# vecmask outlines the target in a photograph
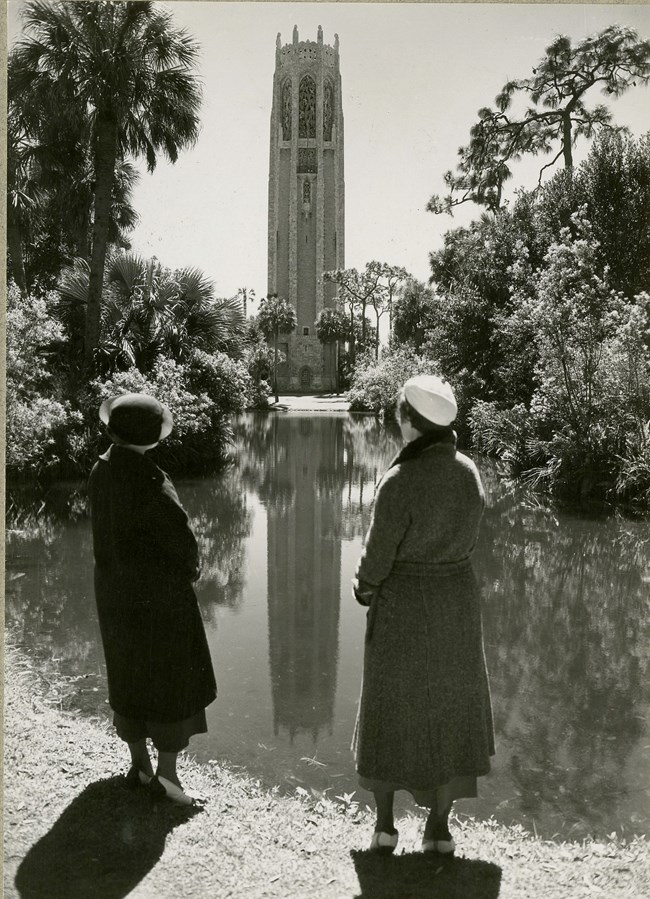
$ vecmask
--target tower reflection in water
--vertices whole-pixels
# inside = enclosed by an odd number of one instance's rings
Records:
[[[275,488],[267,494],[268,560],[268,623],[274,733],[287,732],[292,742],[299,732],[311,734],[315,745],[321,731],[332,732],[337,676],[339,615],[341,592],[341,528],[342,506],[343,417],[307,418],[289,415],[273,418]]]

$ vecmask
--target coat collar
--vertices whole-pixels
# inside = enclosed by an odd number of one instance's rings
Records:
[[[418,458],[422,453],[431,449],[438,448],[449,449],[453,452],[455,452],[457,440],[456,432],[450,429],[445,435],[436,434],[429,432],[422,435],[406,444],[395,457],[390,464],[389,469],[399,464]]]
[[[155,463],[144,455],[133,450],[115,444],[111,444],[107,451],[98,458],[106,462],[113,467],[132,469],[143,469],[149,474],[156,474],[162,472]]]

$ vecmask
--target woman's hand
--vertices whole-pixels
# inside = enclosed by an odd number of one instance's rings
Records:
[[[354,599],[361,605],[365,607],[370,606],[373,597],[376,590],[369,585],[354,578],[352,582],[352,591]]]

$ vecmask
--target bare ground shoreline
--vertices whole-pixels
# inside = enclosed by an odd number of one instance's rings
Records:
[[[398,822],[401,844],[395,857],[377,858],[366,851],[373,820],[349,803],[319,799],[306,793],[284,796],[218,764],[201,765],[185,755],[180,767],[183,783],[208,800],[204,810],[190,815],[167,804],[153,805],[145,791],[127,791],[123,777],[127,769],[124,749],[106,722],[57,708],[57,689],[11,640],[5,652],[5,756],[4,809],[5,845],[4,896],[25,899],[181,899],[289,897],[300,899],[390,899],[527,899],[580,899],[596,896],[631,899],[650,894],[650,854],[647,840],[563,843],[539,840],[517,827],[506,828],[493,822],[456,821],[457,856],[454,860],[426,857],[417,851],[423,819],[409,817]]]

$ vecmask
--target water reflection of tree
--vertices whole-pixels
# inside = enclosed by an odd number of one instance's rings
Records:
[[[93,558],[91,533],[86,519],[86,502],[84,486],[58,486],[45,493],[11,488],[8,492],[5,543],[6,555],[5,620],[15,639],[48,658],[58,660],[66,671],[100,671],[102,663],[93,591]]]
[[[615,827],[612,817],[613,797],[624,793],[622,778],[631,747],[641,737],[641,711],[650,698],[650,625],[647,610],[650,541],[642,525],[572,517],[527,504],[524,497],[509,492],[506,484],[486,477],[490,498],[476,558],[485,600],[484,628],[498,734],[509,755],[510,774],[521,792],[521,808],[534,818],[550,810],[568,823],[589,820],[592,826]]]
[[[283,463],[286,459],[287,448],[277,438],[278,421],[283,420],[276,414],[248,413],[235,420],[234,433],[236,448],[236,464],[242,483],[250,490],[256,493],[265,507],[272,507],[282,513],[288,513],[293,503],[295,487],[294,482],[284,475]]]
[[[382,426],[374,417],[364,416],[350,416],[344,421],[343,438],[344,443],[343,462],[341,473],[345,489],[343,499],[342,529],[343,537],[348,540],[364,536],[370,523],[371,508],[377,484],[396,452],[399,444],[399,437],[396,430]]]
[[[7,572],[6,611],[7,621],[16,627],[17,638],[36,643],[57,658],[75,660],[79,664],[92,657],[100,665],[99,638],[95,609],[93,581],[94,561],[86,485],[58,484],[44,492],[30,488],[13,488],[8,492],[6,527]],[[231,466],[218,479],[175,483],[197,538],[202,572],[197,591],[204,619],[211,620],[216,604],[236,608],[242,600],[245,568],[245,541],[251,530],[251,513],[246,504],[245,492],[235,468]]]
[[[197,585],[197,594],[203,615],[206,620],[212,620],[215,606],[225,606],[236,609],[242,601],[246,567],[245,542],[251,531],[252,514],[247,505],[245,491],[236,468],[232,466],[218,477],[207,481],[179,483],[178,490],[180,499],[187,512],[198,543],[202,577]]]

